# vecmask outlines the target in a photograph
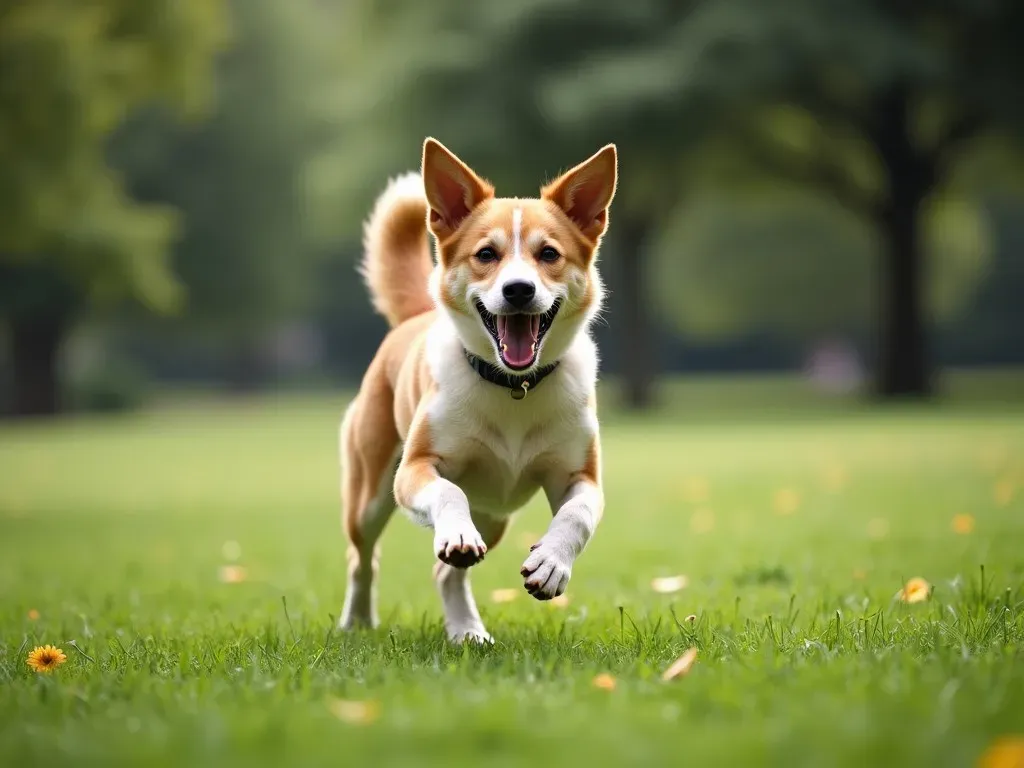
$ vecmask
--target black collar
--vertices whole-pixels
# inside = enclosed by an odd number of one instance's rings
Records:
[[[558,361],[537,369],[527,376],[519,376],[508,374],[493,364],[474,355],[467,350],[464,350],[466,358],[470,365],[481,378],[491,383],[508,389],[511,397],[516,400],[522,399],[558,367]]]

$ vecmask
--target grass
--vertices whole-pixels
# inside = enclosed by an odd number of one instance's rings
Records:
[[[385,535],[381,586],[382,630],[351,636],[332,630],[343,596],[344,550],[338,519],[335,431],[344,398],[271,398],[228,405],[194,404],[125,417],[2,427],[0,434],[0,761],[8,765],[448,765],[455,763],[574,765],[604,760],[619,765],[722,764],[968,766],[1000,735],[1024,732],[1024,406],[1012,398],[957,400],[935,408],[799,407],[800,389],[777,381],[762,387],[711,379],[670,386],[666,417],[635,419],[609,413],[605,437],[607,517],[574,571],[568,607],[536,603],[524,593],[507,604],[491,600],[493,589],[521,589],[518,567],[549,514],[536,499],[473,578],[484,617],[498,641],[494,648],[452,648],[443,641],[427,533],[398,516]],[[24,662],[29,649],[45,642],[62,646],[70,660],[50,676],[35,675]],[[933,584],[930,600],[911,605],[893,598],[905,580],[918,575]],[[688,676],[663,684],[660,671],[693,645],[699,660]],[[652,578],[685,573],[690,583],[676,594],[655,593]],[[238,553],[245,580],[225,584],[218,570]],[[971,515],[970,533],[953,531],[955,515]],[[614,691],[592,685],[599,673],[614,677]],[[340,711],[337,699],[370,703]]]

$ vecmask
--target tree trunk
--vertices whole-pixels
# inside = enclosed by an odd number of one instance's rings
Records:
[[[57,414],[61,408],[58,368],[58,356],[68,328],[62,318],[38,316],[12,318],[10,323],[11,354],[13,366],[13,411],[15,416],[45,416]]]
[[[611,290],[617,313],[610,320],[619,329],[616,334],[623,386],[623,403],[628,409],[639,410],[653,406],[655,371],[653,329],[650,317],[650,299],[647,282],[649,259],[649,230],[644,222],[621,217],[612,226],[618,246],[612,256],[616,266],[614,273],[617,279]]]
[[[924,303],[925,267],[920,235],[921,211],[934,182],[936,172],[930,158],[918,153],[911,136],[907,94],[897,88],[880,104],[876,144],[888,181],[888,197],[880,208],[876,221],[883,243],[883,258],[879,273],[879,301],[877,391],[882,396],[925,397],[932,392]]]

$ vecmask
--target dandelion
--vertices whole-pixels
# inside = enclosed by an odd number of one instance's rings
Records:
[[[602,690],[614,690],[617,683],[616,679],[611,675],[607,673],[601,673],[594,678],[592,682],[593,686]]]
[[[978,768],[1024,768],[1024,735],[1003,736],[996,740],[980,757],[977,764]]]
[[[40,617],[39,611],[33,608],[28,611],[28,618],[32,621],[37,621]]]
[[[654,578],[651,582],[651,588],[656,592],[662,594],[668,594],[680,591],[686,587],[688,583],[688,578],[683,575],[675,575],[677,576],[660,577]]]
[[[685,652],[662,673],[662,680],[667,681],[687,675],[691,670],[697,659],[698,651],[696,647],[691,647]]]
[[[52,645],[38,646],[28,655],[26,662],[34,671],[41,673],[50,673],[57,667],[66,662],[67,657],[61,649]]]
[[[970,514],[956,514],[952,520],[951,526],[953,531],[958,534],[965,535],[973,532],[975,525],[975,520]]]
[[[790,488],[782,488],[775,493],[774,500],[774,508],[777,514],[784,515],[789,515],[795,513],[799,507],[801,500],[801,496],[799,492]]]
[[[567,594],[564,594],[556,596],[549,601],[551,606],[556,607],[562,609],[567,608],[570,603],[570,599]]]
[[[332,715],[343,722],[355,725],[367,725],[378,719],[380,712],[380,707],[378,703],[373,701],[363,701],[332,699],[328,701],[328,708]]]
[[[519,595],[519,590],[507,588],[505,589],[496,589],[491,592],[491,598],[494,603],[507,603],[516,599]]]
[[[907,581],[903,588],[898,593],[899,599],[907,603],[917,603],[927,600],[930,594],[931,586],[924,578],[916,577]]]

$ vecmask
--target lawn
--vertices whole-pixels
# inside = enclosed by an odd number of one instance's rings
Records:
[[[512,765],[617,765],[970,766],[1001,736],[1024,733],[1024,387],[985,388],[965,379],[941,407],[885,407],[822,403],[791,382],[751,384],[710,379],[671,386],[664,414],[637,419],[609,412],[605,429],[606,518],[575,568],[566,605],[538,604],[522,591],[518,570],[530,543],[544,528],[548,514],[536,498],[474,575],[477,597],[496,646],[452,648],[443,639],[428,533],[397,516],[383,539],[380,631],[349,635],[332,630],[344,595],[344,552],[337,501],[336,427],[345,397],[287,395],[229,404],[203,400],[128,416],[0,428],[0,760],[11,766]],[[25,664],[29,650],[47,642],[62,647],[69,660],[50,675],[38,675]],[[700,654],[688,675],[663,683],[661,671],[691,646]],[[929,599],[904,604],[895,595],[912,576],[932,584]],[[658,593],[652,579],[685,575],[679,591]]]

